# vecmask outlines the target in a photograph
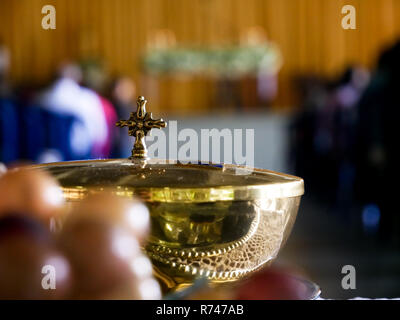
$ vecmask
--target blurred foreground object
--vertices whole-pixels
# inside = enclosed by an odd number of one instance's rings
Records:
[[[44,172],[35,170],[20,168],[15,168],[3,174],[0,179],[0,217],[4,214],[11,212],[30,212],[42,221],[47,222],[59,212],[64,203],[63,194],[57,182],[48,174]]]
[[[313,283],[307,280],[276,268],[268,268],[270,269],[261,270],[241,285],[238,289],[235,298],[242,300],[313,300],[319,297],[320,293],[319,287]]]
[[[161,292],[158,283],[152,276],[152,264],[141,252],[140,244],[145,238],[149,229],[149,212],[142,203],[104,193],[91,196],[71,209],[63,206],[63,199],[60,188],[53,178],[43,171],[21,168],[11,170],[4,174],[0,178],[0,299],[161,299]],[[62,222],[62,229],[55,234],[51,232],[48,224],[50,216]],[[54,272],[54,288],[47,288],[46,269]]]
[[[150,225],[150,216],[147,207],[137,199],[132,199],[118,196],[109,192],[103,192],[89,195],[84,201],[73,204],[73,210],[68,219],[68,223],[71,223],[76,220],[96,220],[126,228],[131,235],[139,239],[142,244],[147,237]]]
[[[158,283],[152,277],[152,264],[140,251],[139,239],[143,240],[148,233],[150,220],[147,208],[139,202],[105,193],[90,196],[85,200],[77,204],[67,218],[58,239],[60,245],[66,253],[72,263],[76,281],[75,290],[72,297],[76,299],[161,299],[161,292]]]
[[[22,213],[11,215],[0,218],[0,299],[62,299],[66,297],[72,285],[72,276],[69,262],[57,248],[52,240],[49,230],[45,228],[42,224],[32,219],[28,213],[25,217]],[[44,289],[46,284],[43,271],[48,267],[52,268],[55,277],[54,282],[56,285],[54,289]]]
[[[205,287],[197,289],[194,293],[189,293],[186,299],[195,300],[284,300],[313,300],[318,298],[320,294],[320,288],[310,281],[294,275],[280,268],[273,267],[260,270],[241,282],[232,287],[228,286],[214,287]]]

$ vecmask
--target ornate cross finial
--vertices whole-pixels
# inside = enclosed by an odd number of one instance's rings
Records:
[[[166,122],[162,119],[153,120],[152,113],[148,113],[146,110],[146,105],[147,101],[143,96],[139,96],[137,102],[137,109],[136,113],[132,111],[128,120],[121,120],[116,123],[116,127],[123,127],[128,126],[129,131],[127,132],[131,136],[135,136],[136,140],[134,145],[130,159],[147,159],[147,150],[144,139],[151,129],[156,128],[164,128],[167,126]]]

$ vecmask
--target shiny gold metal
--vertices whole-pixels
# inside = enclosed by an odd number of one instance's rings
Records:
[[[69,204],[86,198],[89,194],[107,190],[121,197],[140,197],[149,208],[152,224],[149,238],[144,250],[151,259],[157,276],[167,292],[183,288],[199,277],[206,277],[212,285],[219,285],[245,278],[261,267],[270,264],[275,258],[287,239],[295,220],[304,189],[303,180],[297,177],[265,170],[234,165],[205,163],[193,164],[183,164],[176,161],[156,159],[149,159],[143,167],[140,162],[127,159],[113,159],[111,160],[78,161],[38,165],[33,168],[46,170],[56,178],[62,187],[64,197]]]
[[[127,126],[129,130],[128,133],[131,136],[135,136],[135,141],[134,145],[130,159],[147,159],[147,150],[144,139],[147,134],[154,128],[164,128],[167,126],[166,122],[162,119],[152,119],[152,113],[148,113],[146,110],[146,105],[147,101],[143,96],[139,96],[137,100],[137,111],[130,114],[130,118],[127,120],[119,120],[116,124],[117,127],[123,127]]]
[[[206,278],[213,285],[240,280],[263,266],[270,264],[284,244],[290,232],[296,217],[304,187],[303,180],[297,177],[275,172],[230,164],[194,163],[185,164],[172,160],[148,159],[144,138],[152,128],[162,128],[167,126],[163,119],[154,120],[151,113],[146,112],[146,100],[142,96],[137,99],[137,113],[132,112],[128,120],[120,120],[115,124],[119,127],[129,127],[129,134],[136,138],[131,158],[127,159],[64,162],[33,166],[33,168],[46,170],[56,178],[62,187],[64,197],[69,204],[83,199],[90,194],[107,190],[121,197],[139,197],[145,202],[150,211],[151,229],[147,244],[143,249],[152,261],[156,275],[166,292],[180,289],[190,284],[198,278]]]

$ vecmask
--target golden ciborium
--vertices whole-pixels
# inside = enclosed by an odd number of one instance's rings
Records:
[[[139,97],[137,111],[132,113],[130,119],[118,121],[117,126],[128,126],[130,135],[134,135],[136,139],[131,158],[125,159],[77,161],[38,165],[36,168],[48,171],[57,179],[62,187],[65,199],[69,202],[79,201],[91,193],[107,190],[124,197],[139,197],[145,202],[149,209],[151,217],[151,232],[147,243],[143,249],[153,262],[155,273],[167,292],[189,285],[198,277],[206,277],[211,284],[225,283],[239,280],[271,262],[285,243],[294,223],[304,189],[303,180],[297,177],[265,170],[226,164],[198,163],[180,163],[180,161],[148,159],[144,138],[152,128],[161,128],[167,126],[163,120],[153,120],[151,113],[146,112],[146,99]]]

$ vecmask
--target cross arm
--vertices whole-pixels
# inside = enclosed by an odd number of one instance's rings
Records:
[[[116,124],[117,127],[126,127],[124,126],[132,127],[136,125],[136,122],[131,120],[119,120]]]
[[[161,129],[166,127],[166,122],[162,119],[158,119],[154,120],[153,119],[145,121],[145,126],[150,129],[155,128]]]

